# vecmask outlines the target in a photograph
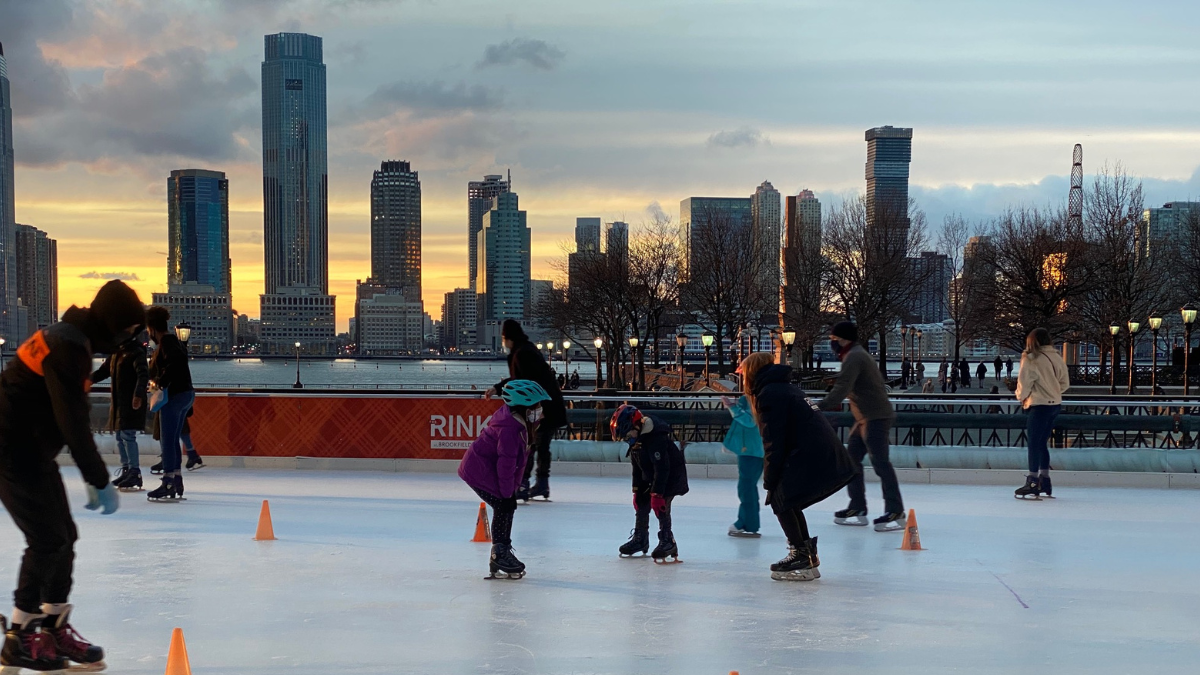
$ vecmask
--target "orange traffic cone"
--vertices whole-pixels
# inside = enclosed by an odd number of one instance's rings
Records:
[[[276,539],[274,534],[268,501],[263,500],[258,524],[256,534],[254,538],[257,541],[267,541]]]
[[[490,543],[492,541],[491,537],[486,505],[485,503],[481,502],[477,519],[477,523],[475,532],[472,542]]]
[[[182,629],[177,627],[173,629],[168,658],[165,673],[165,675],[191,675],[190,666],[183,634]]]
[[[902,543],[901,550],[912,550],[916,551],[923,550],[921,545],[918,527],[914,509],[910,509],[908,515]]]

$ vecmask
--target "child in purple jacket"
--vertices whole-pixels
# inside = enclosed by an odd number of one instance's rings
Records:
[[[516,492],[522,481],[529,443],[543,414],[542,403],[551,399],[539,384],[528,380],[512,380],[505,384],[500,395],[505,404],[490,418],[487,426],[465,454],[460,464],[458,474],[493,510],[491,529],[493,543],[490,560],[490,578],[508,578],[521,579],[525,573],[525,565],[513,555],[510,537],[514,513],[517,507]]]

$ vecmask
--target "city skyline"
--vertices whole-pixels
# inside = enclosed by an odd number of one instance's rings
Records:
[[[690,194],[745,195],[766,178],[786,195],[807,186],[828,206],[850,192],[862,192],[862,129],[884,124],[916,128],[921,142],[911,168],[910,191],[935,225],[951,210],[973,219],[995,215],[1009,203],[1043,204],[1065,200],[1072,145],[1085,144],[1088,178],[1106,160],[1120,160],[1146,180],[1148,207],[1200,196],[1200,138],[1185,115],[1191,94],[1161,106],[1144,97],[1115,100],[1088,84],[1087,68],[1102,69],[1108,82],[1166,91],[1190,66],[1184,53],[1164,47],[1200,10],[1181,4],[1169,16],[1150,8],[1078,18],[1059,8],[1018,1],[1011,9],[1019,24],[938,3],[882,8],[863,18],[856,3],[811,3],[810,12],[792,13],[781,3],[762,5],[785,19],[768,27],[730,6],[695,12],[661,7],[653,21],[612,23],[615,17],[652,11],[635,6],[591,8],[581,14],[536,2],[477,7],[462,20],[443,8],[391,3],[219,3],[181,2],[77,3],[50,1],[35,3],[0,2],[0,31],[13,84],[17,219],[60,240],[61,308],[86,301],[105,278],[126,277],[143,296],[166,287],[164,174],[182,166],[225,171],[231,180],[230,209],[235,308],[254,316],[264,283],[257,92],[262,37],[285,29],[322,35],[330,70],[329,285],[339,297],[338,330],[345,330],[356,279],[369,261],[369,197],[362,187],[380,160],[400,156],[421,170],[423,181],[423,293],[427,307],[438,307],[445,292],[467,286],[465,182],[513,169],[533,233],[533,277],[546,278],[580,215],[638,224]],[[723,47],[698,61],[668,28],[682,20],[701,35],[721,31]],[[712,86],[751,87],[757,95],[716,100]],[[786,38],[802,19],[815,38],[799,48]],[[1045,30],[1078,35],[1069,48],[1039,39]],[[843,33],[847,20],[856,28],[850,40],[825,37]],[[1134,54],[1110,53],[1117,36]],[[804,87],[787,85],[793,72],[803,72]]]

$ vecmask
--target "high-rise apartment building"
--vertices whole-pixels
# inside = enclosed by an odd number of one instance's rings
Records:
[[[421,212],[421,186],[417,172],[411,169],[408,161],[385,161],[374,174],[371,185],[371,280],[386,287],[399,288],[410,302],[419,302],[421,298]]]
[[[217,293],[231,294],[231,265],[229,239],[229,184],[223,172],[194,169],[172,171],[167,183],[168,215],[168,286],[181,286],[185,284],[197,284],[209,286]]]
[[[46,233],[32,226],[17,224],[15,233],[16,283],[18,303],[27,309],[27,322],[15,339],[23,339],[37,331],[58,321],[58,298],[57,247],[56,240],[48,237]]]
[[[483,215],[483,228],[478,237],[480,283],[477,289],[480,296],[478,318],[480,325],[487,321],[502,322],[506,319],[525,320],[529,304],[531,261],[531,235],[527,223],[527,213],[518,209],[518,194],[506,191],[493,199],[493,208]]]
[[[328,294],[328,215],[326,74],[321,37],[298,33],[282,33],[265,36],[265,59],[262,64],[262,118],[265,274],[265,294],[261,296],[262,318],[260,347],[264,353],[293,353],[295,341],[307,353],[333,353],[336,349],[335,320],[335,298]]]
[[[820,301],[822,268],[820,262],[821,238],[821,204],[812,191],[803,189],[796,195],[788,195],[786,200],[781,261],[783,284],[781,307],[785,322],[801,313],[799,308],[819,306]]]
[[[479,261],[479,234],[483,227],[483,217],[492,207],[495,196],[511,191],[511,176],[508,180],[502,175],[486,175],[483,181],[471,181],[468,185],[468,246],[469,264],[468,275],[469,287],[476,291],[480,282],[481,267]]]
[[[1167,203],[1157,208],[1148,208],[1144,210],[1139,239],[1139,254],[1161,262],[1164,255],[1179,251],[1180,244],[1188,239],[1189,221],[1200,220],[1200,202],[1177,201]]]
[[[883,224],[882,219],[887,218],[886,228],[898,239],[902,232],[906,238],[909,224],[908,215],[909,175],[912,152],[912,129],[884,126],[867,130],[864,135],[868,145],[865,173],[867,188],[866,195],[868,224]]]
[[[629,227],[627,223],[620,221],[616,221],[605,224],[603,253],[609,255],[616,259],[627,260],[628,256],[629,242]]]
[[[583,271],[603,258],[601,251],[601,218],[582,217],[577,219],[575,231],[575,251],[568,255],[568,289],[575,288],[577,291],[582,281]]]
[[[950,318],[949,295],[954,272],[952,263],[946,254],[926,251],[915,257],[908,258],[910,275],[917,285],[908,318],[911,323],[939,323]]]
[[[18,313],[15,247],[15,227],[14,156],[12,133],[12,113],[8,73],[2,44],[0,44],[0,335],[16,344],[25,331]]]
[[[751,198],[690,197],[680,201],[680,229],[684,260],[688,274],[695,267],[693,259],[698,238],[705,227],[741,227],[750,228],[753,224]]]
[[[752,229],[757,248],[772,264],[764,265],[763,276],[763,285],[768,297],[775,297],[772,306],[777,306],[782,286],[781,268],[775,265],[781,261],[781,195],[769,181],[763,181],[751,196],[751,213]]]
[[[445,345],[463,351],[474,349],[477,343],[476,335],[477,327],[477,296],[474,290],[467,288],[460,288],[445,294],[442,310],[442,328]]]

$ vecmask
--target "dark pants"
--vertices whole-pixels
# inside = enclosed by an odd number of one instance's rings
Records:
[[[500,546],[511,547],[511,534],[513,519],[517,506],[516,497],[502,498],[474,487],[477,495],[493,509],[490,527],[493,543]]]
[[[888,433],[891,427],[892,422],[889,418],[856,423],[851,431],[848,446],[849,453],[855,464],[856,472],[848,487],[850,499],[849,509],[867,511],[862,459],[869,454],[874,471],[881,481],[886,513],[903,513],[903,503],[896,474],[889,458]]]
[[[636,531],[648,531],[650,513],[652,512],[650,486],[639,488],[634,492],[635,526]],[[665,497],[665,508],[660,512],[656,513],[659,523],[660,534],[672,535],[671,503],[674,497]]]
[[[17,588],[14,594],[14,604],[16,608],[31,614],[39,614],[41,603],[66,603],[72,587],[72,576],[74,557],[74,543],[78,537],[61,477],[55,465],[50,465],[38,473],[15,476],[0,472],[0,499],[15,523],[25,536],[27,546],[20,568]]]
[[[1048,442],[1052,432],[1055,420],[1061,409],[1061,405],[1035,405],[1027,409],[1027,417],[1028,465],[1030,474],[1036,474],[1040,471],[1050,471],[1050,456],[1048,446]]]
[[[159,412],[160,424],[160,444],[164,475],[178,473],[181,465],[181,456],[180,435],[188,411],[194,403],[195,391],[190,391],[168,396],[167,402]]]
[[[757,487],[763,473],[764,458],[744,455],[738,457],[738,477],[737,490],[740,503],[737,520],[734,525],[738,529],[750,532],[758,532],[760,528],[760,511],[758,491]]]
[[[799,547],[809,540],[810,536],[805,516],[801,508],[791,508],[773,505],[773,509],[786,536],[790,545],[794,547]]]
[[[539,426],[537,431],[526,462],[524,480],[527,485],[534,470],[534,464],[536,458],[537,471],[536,478],[538,482],[544,482],[550,476],[551,454],[550,448],[556,429],[554,428],[543,428]]]

